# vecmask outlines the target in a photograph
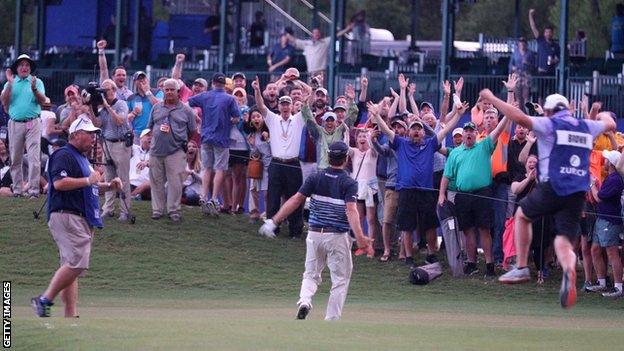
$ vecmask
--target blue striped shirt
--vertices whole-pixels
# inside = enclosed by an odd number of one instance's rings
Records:
[[[305,183],[299,190],[300,193],[310,198],[309,210],[310,208],[309,225],[316,227],[334,227],[346,232],[350,229],[346,213],[346,203],[356,201],[358,187],[357,182],[352,179],[344,170],[336,169],[330,167],[319,171],[306,179]]]

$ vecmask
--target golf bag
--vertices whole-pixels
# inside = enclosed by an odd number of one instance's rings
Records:
[[[459,277],[463,276],[463,268],[461,244],[460,242],[458,224],[456,217],[455,218],[454,204],[447,200],[443,205],[437,207],[437,212],[441,227],[443,236],[448,263],[453,277]]]
[[[409,277],[411,283],[417,285],[425,285],[442,275],[442,265],[438,262],[418,267],[411,269]]]

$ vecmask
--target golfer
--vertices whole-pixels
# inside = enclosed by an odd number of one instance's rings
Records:
[[[288,215],[302,206],[308,197],[312,198],[310,204],[309,231],[306,241],[306,259],[296,319],[305,319],[312,308],[311,300],[321,282],[321,274],[326,265],[329,266],[332,284],[326,312],[325,320],[336,320],[340,319],[347,293],[353,266],[351,254],[352,239],[348,233],[350,228],[354,232],[358,247],[362,249],[369,249],[372,240],[364,236],[359,220],[356,204],[358,185],[344,170],[347,162],[348,147],[342,140],[330,144],[327,151],[330,167],[319,171],[308,178],[298,192],[286,202],[272,219],[266,220],[258,233],[271,238],[275,237],[274,230]]]
[[[37,317],[49,317],[54,298],[60,293],[65,306],[65,317],[72,318],[77,317],[76,308],[78,293],[78,278],[89,266],[93,227],[103,228],[99,212],[98,195],[100,191],[120,191],[123,185],[119,178],[112,179],[110,183],[98,182],[98,175],[93,169],[84,154],[92,149],[95,141],[95,133],[99,131],[90,120],[78,118],[69,127],[69,143],[56,151],[50,156],[48,175],[50,182],[48,197],[48,227],[58,247],[60,256],[60,267],[55,273],[46,291],[41,295],[30,300]]]
[[[532,130],[537,135],[539,160],[538,165],[539,183],[531,193],[520,201],[519,207],[515,215],[516,249],[518,254],[517,267],[499,278],[502,283],[520,283],[531,279],[527,265],[528,250],[531,240],[531,223],[545,215],[554,215],[556,236],[554,244],[556,254],[563,271],[560,293],[560,303],[563,308],[572,308],[576,299],[576,257],[572,244],[580,233],[580,219],[583,208],[585,195],[590,186],[589,163],[589,156],[593,146],[593,139],[605,131],[615,131],[616,123],[607,112],[598,113],[598,121],[576,119],[571,114],[568,101],[564,96],[557,94],[549,95],[546,99],[543,108],[547,117],[529,117],[520,110],[495,97],[491,91],[487,89],[480,92],[480,97],[492,103],[500,112],[519,125]]]

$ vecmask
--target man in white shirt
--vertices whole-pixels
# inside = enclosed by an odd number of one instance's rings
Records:
[[[273,156],[268,170],[269,180],[268,184],[267,219],[272,217],[279,211],[282,197],[289,198],[297,193],[303,182],[302,174],[298,158],[300,149],[302,131],[304,124],[301,112],[292,116],[292,99],[288,96],[281,96],[278,101],[279,115],[268,110],[264,103],[257,76],[252,84],[255,94],[256,103],[265,120],[265,124],[269,130],[271,151]],[[293,238],[301,238],[303,229],[303,205],[294,211],[288,216],[289,236]]]

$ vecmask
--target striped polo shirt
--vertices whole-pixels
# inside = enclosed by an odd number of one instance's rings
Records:
[[[344,170],[336,169],[330,167],[319,171],[306,179],[306,180],[298,192],[310,198],[309,211],[310,209],[309,225],[315,227],[333,227],[345,232],[349,231],[350,227],[348,221],[346,213],[346,202],[356,202],[357,196],[358,184]]]

